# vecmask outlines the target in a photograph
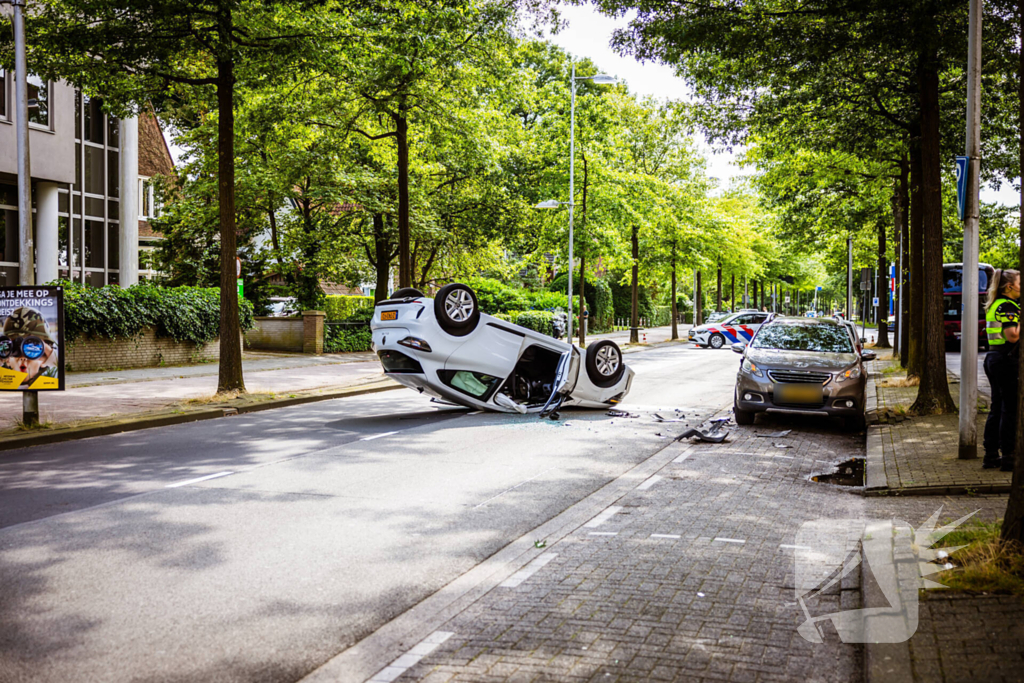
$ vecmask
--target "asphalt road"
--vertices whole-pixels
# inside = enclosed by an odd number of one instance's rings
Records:
[[[0,459],[0,681],[213,681],[291,681],[299,678],[501,549],[663,448],[686,424],[655,422],[651,415],[677,411],[696,423],[730,403],[737,355],[680,346],[648,350],[626,356],[638,377],[624,407],[639,417],[613,419],[601,411],[564,410],[559,421],[437,407],[412,392],[398,391],[5,453]]]

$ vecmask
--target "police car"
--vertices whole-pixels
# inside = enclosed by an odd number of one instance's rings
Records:
[[[741,311],[717,322],[712,322],[689,329],[689,340],[703,347],[709,347],[719,349],[737,342],[748,343],[759,328],[769,318],[769,313],[753,311]]]

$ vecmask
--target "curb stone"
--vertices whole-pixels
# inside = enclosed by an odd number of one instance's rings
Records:
[[[84,425],[0,437],[0,451],[4,451],[76,440],[88,438],[225,417],[347,397],[363,395],[403,388],[401,384],[388,380],[352,386],[319,394],[296,395],[292,398],[272,399],[264,402],[238,406],[222,406],[181,413],[152,414],[131,418],[125,418]]]
[[[903,683],[914,680],[909,642],[893,643],[884,643],[870,642],[871,626],[872,617],[866,617],[864,633],[867,641],[864,645],[864,678],[866,683]],[[866,580],[864,569],[868,564],[868,560],[861,545],[862,560],[860,565],[862,605],[866,608],[890,605],[888,601],[876,582]]]

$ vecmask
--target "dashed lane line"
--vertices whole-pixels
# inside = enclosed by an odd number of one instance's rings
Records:
[[[541,555],[528,564],[528,565],[501,583],[500,587],[512,588],[517,587],[551,561],[557,556],[557,553],[552,553],[548,552]]]
[[[745,544],[745,540],[720,537],[713,538],[713,542],[733,543],[738,544]]]
[[[395,680],[411,667],[418,663],[423,657],[429,654],[451,637],[455,633],[444,631],[435,631],[407,652],[396,659],[383,669],[372,676],[366,683],[390,683]]]
[[[649,538],[673,539],[676,540],[681,539],[681,535],[669,534],[651,534]]]
[[[638,491],[639,490],[645,490],[649,489],[656,483],[662,479],[662,477],[658,475],[654,475],[636,487]]]
[[[235,472],[229,471],[226,471],[209,475],[177,483],[166,485],[165,488],[175,488],[226,476],[233,474]]]
[[[376,439],[396,434],[399,432],[397,431],[386,432],[361,438],[360,441],[367,441]]]
[[[596,528],[607,521],[618,512],[623,508],[623,507],[614,505],[607,508],[582,526],[586,528]]]

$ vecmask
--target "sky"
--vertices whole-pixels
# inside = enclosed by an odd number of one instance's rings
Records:
[[[589,58],[605,72],[623,79],[632,93],[671,99],[689,99],[691,92],[685,81],[676,77],[671,68],[659,63],[641,63],[633,58],[618,55],[610,46],[612,32],[628,23],[629,17],[615,19],[600,14],[591,5],[577,6],[563,6],[559,10],[569,25],[559,33],[547,38],[575,56]],[[708,175],[719,179],[721,188],[728,187],[731,178],[752,173],[752,169],[744,169],[735,163],[735,154],[719,149],[713,149],[702,139],[697,141],[708,161]],[[1020,196],[1008,183],[997,189],[983,186],[981,199],[986,202],[999,202],[1015,207],[1020,205]]]

